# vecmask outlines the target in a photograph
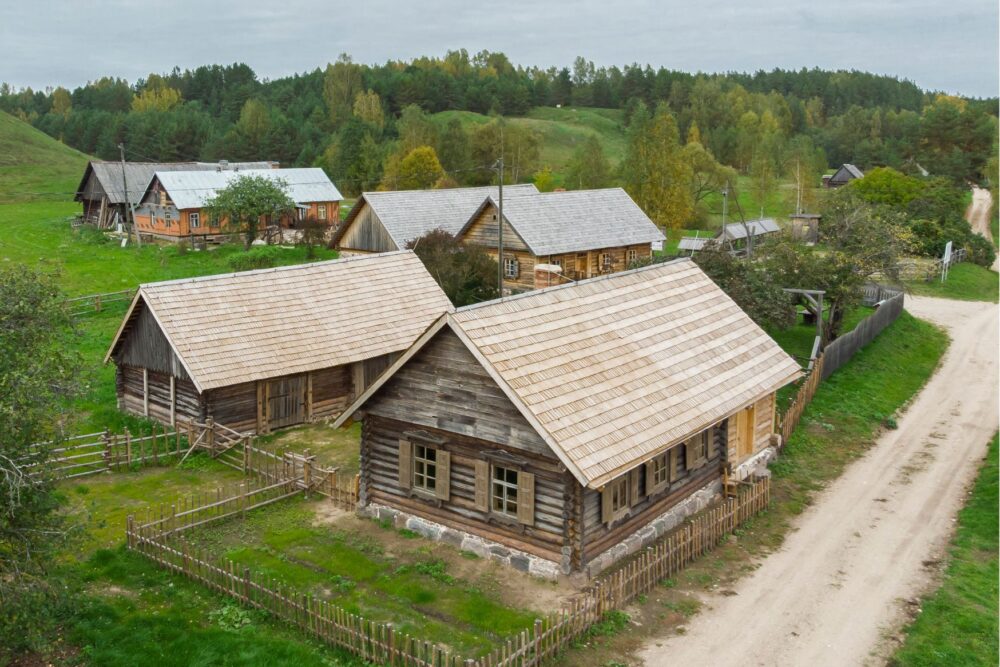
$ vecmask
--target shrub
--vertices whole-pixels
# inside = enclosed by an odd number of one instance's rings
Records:
[[[228,259],[229,266],[235,271],[244,271],[257,269],[270,268],[277,265],[281,250],[274,246],[260,246],[239,254],[235,254]]]

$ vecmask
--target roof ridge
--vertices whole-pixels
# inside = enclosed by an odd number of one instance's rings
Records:
[[[412,250],[405,249],[380,253],[360,255],[354,255],[315,262],[310,262],[258,269],[190,277],[139,284],[140,289],[185,283],[206,282],[239,276],[259,275],[281,271],[289,271],[316,267],[330,264],[355,262],[388,256],[407,254],[414,254]]]
[[[538,289],[518,294],[464,306],[455,309],[454,313],[456,314],[485,307],[527,298],[554,291],[607,280],[651,270],[665,266],[694,261],[689,257],[679,257],[668,261],[652,263],[648,265],[610,274],[591,277],[586,279]]]

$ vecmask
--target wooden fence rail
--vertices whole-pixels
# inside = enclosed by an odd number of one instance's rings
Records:
[[[68,479],[112,471],[128,470],[135,466],[159,465],[182,454],[186,443],[186,437],[180,429],[170,431],[154,424],[149,435],[134,437],[127,428],[122,434],[115,434],[108,431],[67,438],[61,441],[34,444],[29,449],[30,455],[23,466],[29,475],[38,476],[48,475],[55,479]]]
[[[115,303],[131,302],[135,294],[135,288],[113,292],[92,294],[66,299],[64,303],[70,308],[70,315],[77,316],[93,312],[101,312],[104,306]]]
[[[826,379],[835,371],[852,358],[856,352],[871,342],[880,333],[900,316],[904,307],[904,296],[903,292],[898,293],[882,302],[875,312],[859,322],[852,331],[842,335],[827,345],[823,350],[824,364],[822,379]]]
[[[221,560],[194,546],[183,538],[182,531],[259,507],[305,490],[281,488],[283,483],[258,486],[229,493],[217,492],[218,498],[202,497],[200,506],[189,507],[186,500],[146,512],[143,522],[129,514],[126,530],[128,548],[137,551],[164,568],[197,581],[248,606],[264,610],[324,642],[374,663],[397,667],[535,667],[564,650],[610,611],[622,608],[715,547],[726,536],[745,521],[768,507],[770,499],[770,479],[765,478],[741,486],[735,498],[730,498],[670,533],[609,575],[603,577],[568,602],[562,610],[535,621],[532,626],[500,642],[493,651],[479,658],[464,658],[448,648],[395,630],[392,624],[375,621],[298,592],[230,560]]]

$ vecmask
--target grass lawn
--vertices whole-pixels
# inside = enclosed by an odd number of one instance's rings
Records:
[[[963,262],[952,267],[949,272],[947,280],[943,283],[938,280],[930,282],[916,281],[908,284],[909,289],[916,295],[963,300],[997,302],[1000,294],[1000,274],[978,265],[967,262]]]
[[[956,532],[951,542],[948,564],[941,587],[922,602],[922,613],[906,630],[906,639],[890,664],[909,667],[940,665],[996,665],[1000,643],[998,639],[998,552],[1000,545],[998,538],[998,504],[1000,500],[1000,477],[998,473],[998,438],[995,434],[966,505],[959,513]]]
[[[14,201],[50,201],[56,198],[71,199],[78,185],[89,158],[84,154],[63,144],[30,125],[0,110],[0,203]]]
[[[330,601],[350,611],[378,621],[391,621],[397,630],[445,644],[467,656],[480,654],[492,648],[493,642],[530,626],[540,613],[553,607],[560,592],[559,584],[537,580],[446,545],[427,541],[407,530],[395,530],[389,522],[378,523],[338,510],[325,498],[305,500],[297,498],[251,512],[244,521],[227,521],[187,535],[192,542],[220,556],[265,575],[297,591]]]
[[[348,427],[335,429],[328,424],[320,422],[284,429],[270,435],[257,437],[257,446],[273,451],[289,451],[302,452],[307,449],[316,457],[316,462],[323,467],[339,467],[344,473],[356,473],[359,469],[361,426],[360,422],[356,422]]]
[[[915,395],[934,371],[948,344],[945,332],[904,312],[897,321],[821,385],[781,457],[770,465],[773,476],[771,509],[750,521],[729,541],[694,563],[630,610],[636,623],[616,636],[591,641],[587,651],[572,650],[557,664],[576,667],[603,667],[637,649],[649,637],[673,629],[679,633],[687,618],[697,611],[698,601],[693,595],[696,591],[726,590],[736,579],[755,569],[760,558],[780,547],[794,517],[804,511],[817,493],[871,446],[886,423]]]

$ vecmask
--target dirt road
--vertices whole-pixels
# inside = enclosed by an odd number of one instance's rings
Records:
[[[800,516],[782,548],[765,559],[754,573],[739,582],[733,596],[705,596],[706,609],[692,619],[684,635],[650,641],[640,654],[648,666],[667,665],[880,665],[895,646],[891,638],[907,619],[907,603],[925,591],[934,576],[928,565],[943,555],[958,510],[991,436],[998,429],[998,351],[1000,347],[997,304],[908,297],[907,307],[913,314],[946,326],[953,341],[939,369],[899,421],[899,429],[887,432],[863,458],[855,462]]]
[[[990,226],[990,213],[992,201],[991,193],[986,189],[975,186],[972,187],[973,198],[972,202],[968,208],[965,216],[974,232],[981,234],[988,240],[993,241]],[[1000,263],[1000,257],[991,268],[996,272]]]

